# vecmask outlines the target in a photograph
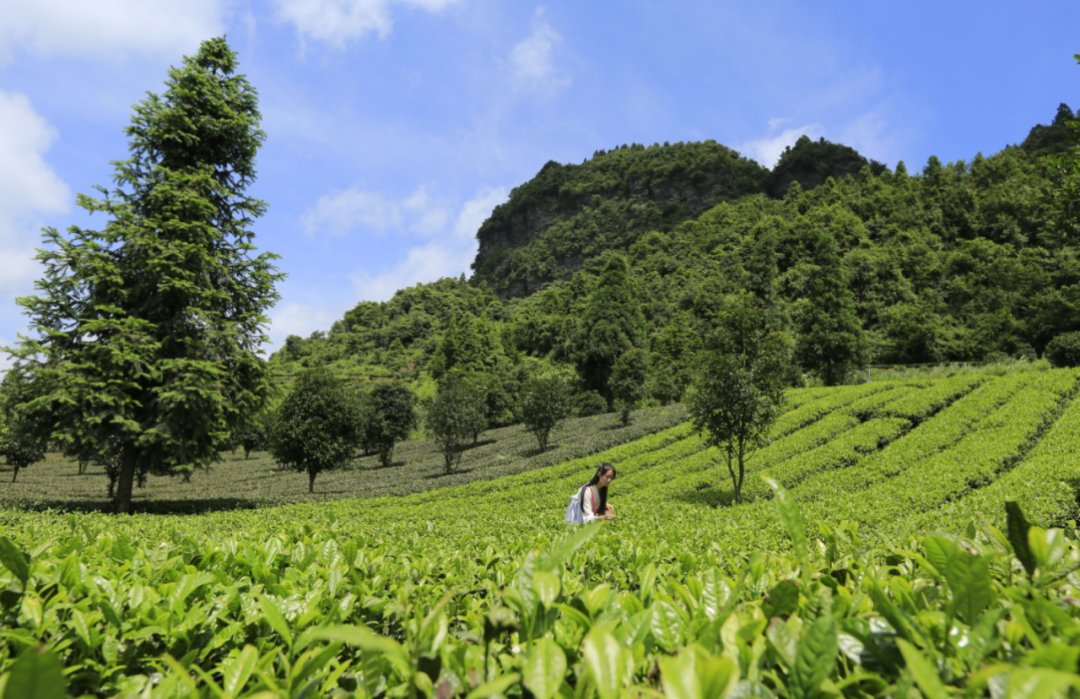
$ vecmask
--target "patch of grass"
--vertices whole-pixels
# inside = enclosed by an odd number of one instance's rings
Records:
[[[246,460],[241,449],[228,454],[205,471],[196,471],[188,482],[175,476],[148,476],[145,487],[133,489],[133,510],[156,513],[193,513],[218,510],[252,508],[291,503],[406,494],[520,473],[589,455],[686,421],[686,412],[681,404],[637,410],[631,425],[623,428],[616,413],[568,419],[552,434],[552,445],[546,452],[538,452],[536,439],[520,425],[485,431],[476,444],[464,452],[458,471],[446,475],[442,455],[431,439],[418,439],[400,443],[395,449],[392,467],[380,469],[377,455],[361,456],[346,468],[320,473],[315,482],[315,493],[307,493],[307,473],[282,469],[267,452],[255,452]],[[57,454],[50,454],[45,461],[20,471],[16,483],[10,483],[11,470],[0,466],[0,505],[31,509],[56,509],[78,511],[108,510],[107,479],[102,467],[91,467],[81,476],[75,463]]]

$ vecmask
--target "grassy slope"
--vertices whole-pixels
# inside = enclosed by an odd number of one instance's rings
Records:
[[[190,482],[167,476],[148,476],[146,487],[134,489],[135,511],[185,513],[418,492],[480,480],[486,480],[553,465],[644,436],[686,420],[685,409],[679,405],[638,410],[631,425],[623,428],[615,413],[568,420],[553,432],[551,449],[537,454],[537,440],[520,425],[483,432],[477,445],[466,451],[455,473],[445,474],[442,455],[430,440],[413,440],[396,446],[392,467],[381,468],[375,455],[360,458],[348,468],[322,473],[316,478],[315,494],[308,494],[306,473],[281,470],[268,454],[260,452],[245,460],[241,451],[233,452],[207,471],[194,474]],[[0,506],[86,510],[107,509],[106,477],[101,467],[92,467],[83,475],[78,474],[76,464],[52,453],[46,461],[22,470],[12,484],[8,467],[0,467]]]

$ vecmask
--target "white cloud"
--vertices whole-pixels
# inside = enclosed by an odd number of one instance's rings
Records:
[[[306,337],[316,330],[327,330],[334,322],[342,317],[347,307],[338,307],[321,306],[305,303],[287,303],[277,308],[270,314],[269,335],[271,352],[282,346],[286,338],[291,335]]]
[[[445,205],[429,195],[426,187],[421,187],[411,194],[403,198],[396,198],[387,193],[370,191],[354,185],[348,189],[322,196],[302,218],[302,228],[308,236],[325,235],[339,237],[355,232],[362,234],[383,236],[387,235],[433,237],[444,231],[450,214]]]
[[[342,236],[358,229],[368,233],[385,234],[402,226],[403,215],[399,204],[383,194],[364,190],[354,186],[349,189],[320,197],[314,207],[303,216],[302,223],[304,232],[310,236],[321,234],[333,236]]]
[[[813,139],[820,138],[825,130],[818,124],[807,124],[802,126],[786,129],[778,133],[774,133],[775,129],[787,121],[783,119],[769,119],[769,135],[761,139],[747,142],[735,147],[740,153],[755,160],[764,166],[771,168],[775,166],[786,147],[793,145],[801,136],[805,135]]]
[[[40,242],[39,229],[44,215],[67,211],[72,197],[68,187],[45,161],[44,155],[56,137],[56,132],[34,109],[25,96],[0,90],[0,172],[0,261],[0,293],[8,304],[13,295],[28,292],[32,282],[38,275],[38,264],[35,260],[35,246]]]
[[[510,61],[515,78],[519,85],[530,87],[544,91],[554,91],[569,85],[569,78],[559,71],[555,63],[554,53],[561,41],[561,36],[544,18],[543,8],[536,11],[530,36],[515,45],[511,51]]]
[[[510,193],[505,187],[488,187],[481,190],[471,199],[463,205],[455,222],[454,235],[455,240],[475,243],[475,236],[482,223],[489,217],[496,206],[506,201]]]
[[[17,239],[29,237],[25,229],[12,229],[0,222],[0,251],[0,259],[4,260],[0,268],[0,303],[4,311],[15,311],[14,297],[30,293],[33,288],[33,283],[40,275],[41,268],[36,259],[35,243],[28,243]],[[11,238],[16,238],[15,242],[7,242]]]
[[[351,40],[358,40],[369,34],[374,34],[383,39],[391,33],[393,25],[392,5],[412,6],[431,12],[438,12],[458,0],[276,0],[277,15],[280,20],[294,25],[302,37],[326,43],[340,50]]]
[[[768,136],[744,143],[736,147],[739,152],[770,168],[775,166],[786,147],[793,145],[803,134],[813,139],[826,138],[834,142],[852,147],[865,157],[889,163],[897,149],[895,130],[890,127],[881,110],[873,110],[860,114],[829,129],[820,124],[811,123],[778,131],[790,119],[769,119],[768,124]]]
[[[411,248],[400,262],[388,271],[376,274],[357,273],[351,280],[361,300],[383,301],[391,298],[396,291],[424,282],[431,282],[441,278],[466,273],[475,257],[477,246],[475,235],[479,227],[495,206],[505,201],[509,190],[501,188],[484,188],[462,205],[454,221],[453,227],[445,236],[422,245]]]
[[[0,212],[15,212],[22,213],[39,210],[49,212],[64,211],[71,197],[66,185],[44,161],[44,153],[58,136],[53,128],[35,112],[29,100],[23,95],[0,90],[0,124],[4,125],[0,132]]]
[[[0,4],[0,64],[11,61],[17,53],[24,51],[39,56],[68,56],[102,58],[112,60],[130,55],[151,55],[173,58],[180,53],[190,53],[207,37],[223,34],[226,0],[96,0],[89,2],[78,0],[3,0]]]
[[[897,132],[888,125],[885,118],[880,111],[872,111],[859,116],[842,128],[839,134],[838,141],[856,149],[862,156],[886,163],[893,162],[897,149]]]

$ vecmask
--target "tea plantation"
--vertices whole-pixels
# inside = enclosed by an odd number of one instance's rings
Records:
[[[752,457],[742,504],[734,505],[726,469],[685,422],[580,458],[422,492],[189,515],[110,515],[0,509],[0,696],[264,697],[551,697],[1080,696],[1080,559],[1075,526],[1080,488],[1080,376],[1074,371],[1050,370],[794,390],[768,444]],[[619,469],[610,491],[619,519],[571,529],[561,522],[567,499],[603,460]]]

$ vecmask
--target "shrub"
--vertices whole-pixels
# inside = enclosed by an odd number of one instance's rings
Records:
[[[1045,357],[1056,367],[1075,367],[1080,366],[1080,330],[1059,334],[1048,343],[1045,352]]]
[[[573,402],[574,404],[574,413],[578,416],[584,417],[602,414],[607,411],[607,402],[599,392],[592,390],[586,390],[575,395]]]

